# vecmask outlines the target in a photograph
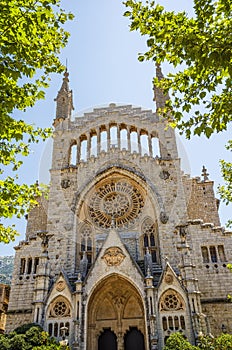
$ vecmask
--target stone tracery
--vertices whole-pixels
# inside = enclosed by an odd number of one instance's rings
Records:
[[[131,183],[127,181],[123,180],[113,181],[112,181],[101,186],[95,191],[90,199],[88,207],[89,214],[91,219],[98,227],[105,228],[109,228],[111,225],[112,218],[114,218],[117,227],[127,227],[134,222],[141,212],[144,206],[145,201],[143,196],[140,190]]]

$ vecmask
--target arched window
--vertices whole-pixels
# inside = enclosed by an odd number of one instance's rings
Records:
[[[124,128],[120,130],[120,135],[121,145],[121,149],[125,149],[128,150],[128,146],[127,133],[127,129]]]
[[[157,137],[152,136],[151,140],[152,144],[152,155],[155,159],[156,156],[160,157],[160,154],[159,141]]]
[[[76,166],[77,164],[77,146],[76,142],[74,143],[70,146],[69,164],[71,166]]]
[[[83,136],[82,141],[81,139],[80,154],[80,160],[85,161],[87,160],[87,138]]]
[[[81,259],[83,255],[84,250],[87,254],[87,258],[89,263],[93,262],[92,261],[93,249],[93,244],[92,229],[91,225],[88,224],[84,224],[81,228],[80,232],[81,236]]]
[[[143,243],[143,251],[144,255],[146,252],[146,248],[149,248],[149,251],[152,257],[152,261],[156,263],[158,263],[158,253],[157,249],[158,249],[156,242],[156,238],[154,237],[157,237],[156,230],[156,226],[153,221],[149,218],[145,220],[142,225]]]
[[[223,245],[219,245],[218,247],[218,251],[219,257],[221,262],[225,262],[226,260],[224,249],[224,246]]]
[[[102,130],[100,134],[100,151],[108,152],[107,151],[107,132],[108,131]]]
[[[68,300],[62,296],[59,296],[52,301],[49,306],[47,313],[48,322],[47,326],[47,330],[50,336],[53,336],[59,339],[63,336],[64,330],[67,337],[69,334],[70,327],[70,323],[72,319],[71,308],[71,306]]]
[[[142,134],[141,137],[141,155],[144,156],[145,154],[149,155],[148,139],[148,135],[146,134]]]
[[[115,126],[111,126],[110,129],[110,147],[118,147],[117,132],[117,127]]]
[[[163,329],[165,332],[168,328],[167,323],[167,318],[165,317],[162,318]]]
[[[52,336],[53,334],[53,325],[54,324],[50,323],[48,325],[48,330],[49,336]]]
[[[54,337],[58,337],[58,324],[57,321],[54,325]]]
[[[184,332],[186,328],[185,324],[186,310],[186,305],[182,297],[178,292],[173,289],[169,289],[163,293],[160,299],[159,303],[159,307],[160,313],[163,329],[164,335],[163,333],[164,339],[168,336],[173,332],[180,331]]]
[[[204,264],[205,263],[209,263],[209,259],[208,248],[206,247],[201,247],[201,250]]]
[[[95,156],[96,158],[98,154],[97,153],[97,135],[93,134],[92,136],[91,134],[91,145],[90,152],[90,156]]]
[[[130,135],[131,150],[132,154],[134,152],[138,153],[139,149],[138,148],[138,135],[136,131],[132,131]]]
[[[211,260],[213,263],[217,262],[217,257],[216,248],[214,246],[210,246],[210,252]]]

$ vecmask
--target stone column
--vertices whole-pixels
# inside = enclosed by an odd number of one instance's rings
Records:
[[[45,302],[49,288],[50,280],[50,266],[48,254],[48,243],[50,239],[53,235],[51,235],[44,231],[38,232],[38,236],[42,239],[41,247],[42,245],[42,253],[39,259],[39,264],[37,270],[34,287],[34,298],[33,302],[34,306],[34,322],[39,324],[43,326],[44,322],[44,308]]]
[[[200,293],[198,285],[198,281],[195,276],[195,271],[194,273],[195,266],[192,262],[190,252],[190,248],[186,241],[187,229],[187,225],[182,225],[177,227],[179,231],[180,239],[180,244],[179,242],[177,248],[181,253],[181,263],[179,267],[184,285],[187,291],[189,302],[189,306],[190,310],[189,310],[193,317],[193,326],[194,338],[196,338],[191,341],[195,341],[199,335],[206,334],[207,332],[207,328],[205,316],[202,312],[200,298]]]
[[[117,123],[117,146],[120,151],[121,148],[121,144],[120,131],[120,127]]]
[[[90,157],[91,147],[91,137],[90,133],[87,133],[87,157],[86,155],[87,161]]]
[[[131,127],[127,126],[127,138],[128,150],[131,154],[131,147],[130,132],[130,128]]]
[[[81,326],[82,322],[81,317],[82,317],[81,312],[81,305],[82,299],[81,301],[82,291],[82,285],[81,276],[79,273],[78,278],[78,279],[75,283],[76,287],[75,296],[74,301],[75,299],[74,310],[74,336],[73,349],[75,350],[79,350],[81,345]]]
[[[97,135],[97,156],[99,156],[101,149],[101,135],[100,128],[98,128],[96,129]]]
[[[142,155],[141,146],[141,140],[140,129],[137,129],[137,133],[138,147],[138,152],[141,156]]]
[[[80,162],[80,158],[81,148],[80,150],[81,145],[80,138],[78,138],[77,141],[77,153],[76,158],[77,156],[76,163],[77,164],[81,163]]]
[[[148,272],[146,277],[145,278],[146,291],[148,306],[148,315],[147,320],[148,318],[150,332],[149,336],[150,342],[150,349],[157,349],[158,339],[157,329],[157,325],[155,311],[155,298],[154,294],[153,277],[150,272],[149,266],[148,268]]]
[[[107,133],[107,152],[109,152],[110,148],[110,126],[109,125],[105,128],[108,128],[106,129]]]
[[[152,139],[150,134],[148,134],[148,142],[149,156],[152,157],[153,156],[152,145]]]

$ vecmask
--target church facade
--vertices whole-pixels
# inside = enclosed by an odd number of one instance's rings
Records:
[[[40,324],[53,336],[60,339],[64,334],[72,349],[89,350],[142,350],[161,349],[172,332],[182,332],[194,345],[201,334],[219,335],[222,331],[232,332],[232,306],[226,297],[231,293],[232,275],[226,267],[228,262],[232,260],[232,234],[221,227],[218,212],[219,201],[214,197],[213,182],[208,177],[207,170],[203,168],[202,177],[193,178],[183,173],[176,143],[175,133],[157,113],[128,105],[118,105],[111,103],[108,107],[98,108],[72,120],[71,113],[73,108],[72,93],[69,87],[68,73],[66,72],[56,99],[57,108],[54,123],[54,137],[49,198],[38,198],[38,205],[29,212],[25,239],[16,248],[15,261],[7,319],[7,331],[11,331],[22,324],[34,322]],[[155,88],[156,106],[161,106],[165,100],[162,92]],[[157,71],[158,77],[162,74],[158,66]]]

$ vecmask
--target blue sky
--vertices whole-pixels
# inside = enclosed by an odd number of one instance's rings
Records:
[[[75,111],[74,115],[92,107],[108,104],[112,102],[135,105],[150,109],[154,109],[152,85],[152,79],[155,70],[154,65],[150,62],[139,63],[137,59],[138,54],[146,49],[146,37],[140,37],[139,33],[129,31],[129,19],[122,16],[126,9],[120,0],[62,0],[62,7],[75,14],[75,19],[64,26],[71,34],[68,46],[62,51],[61,58],[64,64],[68,59],[68,70],[70,74],[70,86],[73,90]],[[184,159],[182,163],[184,170],[194,176],[200,176],[203,164],[208,170],[210,179],[215,180],[215,190],[219,183],[222,183],[219,166],[219,159],[229,159],[229,153],[223,148],[231,133],[231,129],[223,134],[214,135],[209,141],[204,137],[194,137],[190,142],[180,137],[181,151]],[[29,183],[39,180],[44,182],[48,180],[48,176],[51,142],[49,142],[33,146],[32,154],[27,158],[20,172],[20,180]],[[55,115],[55,98],[62,82],[62,77],[53,74],[50,87],[46,93],[46,99],[38,102],[34,108],[27,111],[23,116],[27,122],[34,123],[39,126],[46,127],[51,126]],[[164,0],[159,2],[170,10],[185,11],[193,15],[192,1],[182,1]],[[25,219],[15,221],[21,234],[14,243],[7,245],[0,245],[0,255],[7,255],[14,254],[13,246],[20,240],[24,240],[25,226]],[[231,213],[231,208],[221,204],[220,213],[223,226]],[[163,66],[164,73],[168,72],[168,66]]]

